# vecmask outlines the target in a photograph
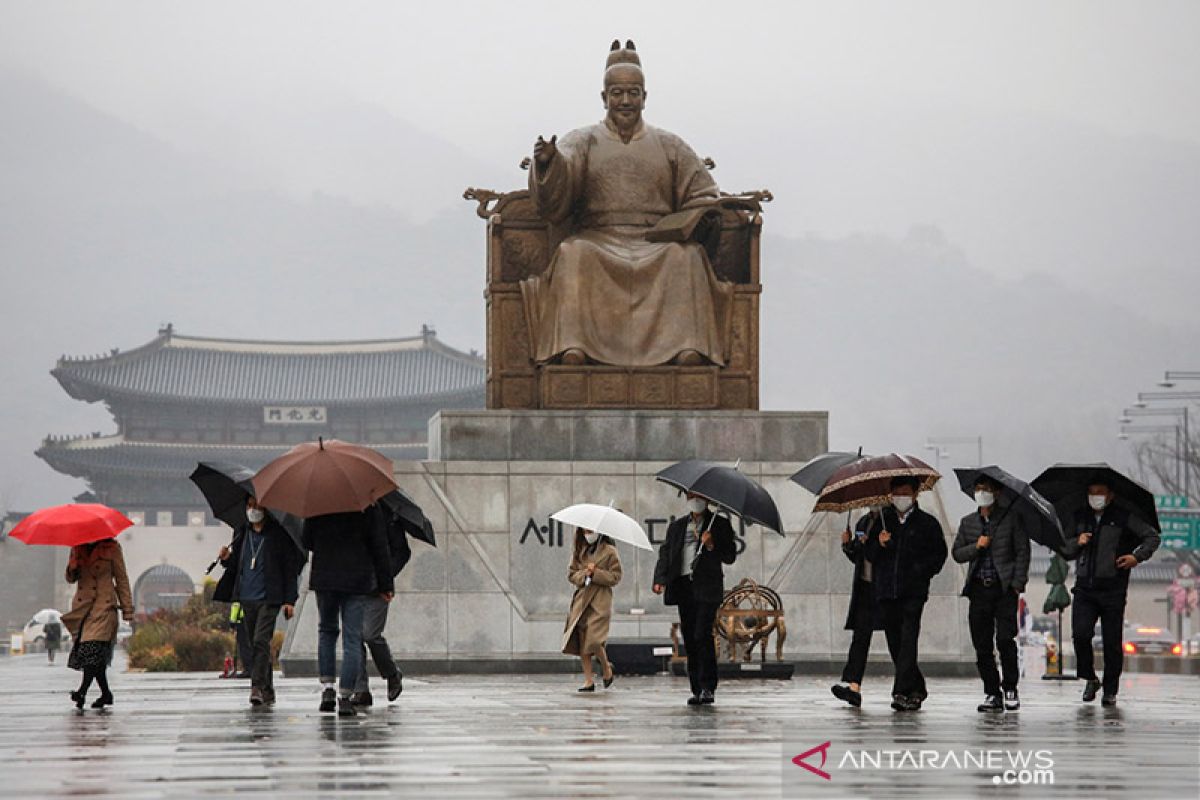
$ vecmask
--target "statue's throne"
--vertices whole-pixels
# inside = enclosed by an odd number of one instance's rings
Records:
[[[718,210],[720,225],[710,225],[705,245],[718,278],[735,284],[726,365],[629,367],[590,364],[582,365],[536,365],[519,282],[546,270],[558,245],[572,230],[549,224],[538,216],[528,189],[502,193],[468,187],[463,198],[477,202],[477,214],[487,222],[487,407],[495,409],[592,409],[615,408],[668,409],[757,409],[759,405],[758,371],[759,297],[759,243],[762,223],[761,203],[772,199],[768,191],[722,196]]]

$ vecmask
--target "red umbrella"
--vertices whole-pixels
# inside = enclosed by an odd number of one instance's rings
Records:
[[[119,512],[101,504],[66,504],[39,510],[24,519],[10,532],[10,536],[30,545],[47,545],[74,546],[112,538],[135,523]]]
[[[813,511],[830,511],[841,512],[873,505],[884,505],[889,502],[890,484],[893,479],[899,477],[912,477],[920,481],[920,491],[930,490],[941,476],[932,466],[912,456],[891,453],[886,455],[862,457],[840,468],[829,477]]]
[[[370,448],[341,441],[320,439],[315,443],[301,443],[265,466],[251,479],[258,501],[264,507],[289,513],[305,518],[329,514],[361,511],[398,487],[394,480],[394,466],[391,460]]]

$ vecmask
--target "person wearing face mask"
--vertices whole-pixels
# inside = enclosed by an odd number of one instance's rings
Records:
[[[1113,488],[1102,480],[1088,485],[1088,508],[1079,510],[1074,517],[1074,538],[1068,538],[1062,554],[1068,560],[1077,560],[1072,617],[1072,633],[1078,676],[1086,681],[1082,697],[1085,702],[1093,701],[1098,690],[1103,687],[1102,705],[1116,706],[1123,663],[1124,611],[1131,569],[1151,557],[1160,544],[1160,535],[1154,528],[1125,509],[1115,506]],[[1103,681],[1098,679],[1095,671],[1092,641],[1097,620],[1101,623],[1104,666]]]
[[[852,533],[848,526],[842,533],[841,544],[843,553],[854,565],[854,574],[847,617],[844,628],[853,632],[842,677],[842,682],[831,687],[831,692],[840,699],[855,707],[861,707],[861,682],[864,675],[874,630],[882,629],[878,605],[874,596],[872,563],[865,558],[866,543],[873,527],[878,524],[881,509],[873,506],[868,513],[861,517]]]
[[[611,538],[579,527],[576,532],[572,556],[567,575],[569,582],[576,587],[564,631],[562,653],[580,657],[585,681],[579,692],[595,692],[592,658],[595,657],[601,669],[601,677],[605,688],[610,688],[615,677],[605,649],[612,613],[613,589],[621,580],[622,568],[618,552]]]
[[[1019,597],[1027,582],[1031,551],[1030,543],[1019,513],[1009,513],[1012,507],[1001,502],[1003,488],[985,476],[975,481],[974,492],[978,510],[962,518],[951,552],[955,562],[969,564],[962,595],[969,599],[968,624],[976,656],[977,668],[984,685],[985,701],[976,708],[980,712],[1018,711],[1020,704],[1018,691],[1019,661],[1016,638],[1018,630],[1017,617]],[[994,649],[999,651],[1003,680],[996,664]]]
[[[918,664],[918,645],[923,608],[928,598],[930,580],[943,568],[947,553],[942,527],[934,517],[917,506],[920,480],[910,477],[896,477],[890,483],[890,505],[883,510],[882,530],[874,531],[868,540],[866,557],[872,564],[873,582],[889,650],[895,669],[892,708],[897,711],[918,711],[927,696],[926,684]]]
[[[225,571],[214,591],[213,600],[220,602],[238,602],[243,614],[242,623],[251,639],[250,676],[251,680],[250,703],[255,706],[275,704],[271,644],[277,618],[281,608],[287,620],[292,617],[298,594],[298,575],[303,564],[302,555],[289,535],[275,519],[259,506],[253,497],[248,497],[246,505],[247,524],[235,530],[232,544],[221,548],[218,557]]]
[[[717,612],[724,595],[722,564],[733,564],[738,553],[732,527],[728,519],[713,512],[703,497],[687,493],[687,515],[672,520],[660,547],[654,574],[653,592],[664,595],[664,605],[678,605],[681,631],[684,640],[691,693],[688,705],[713,704],[718,681],[718,668],[713,628]]]

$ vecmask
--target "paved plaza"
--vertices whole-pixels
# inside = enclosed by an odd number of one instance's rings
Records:
[[[134,798],[242,795],[301,797],[558,798],[562,797],[749,798],[796,797],[1197,797],[1200,778],[1200,678],[1129,674],[1116,710],[1078,703],[1079,684],[1027,681],[1022,711],[998,717],[977,714],[978,683],[967,679],[931,679],[931,698],[921,712],[897,715],[888,708],[884,680],[867,683],[864,709],[846,708],[828,693],[829,677],[803,676],[789,682],[728,681],[721,686],[716,707],[687,708],[685,679],[665,677],[619,678],[610,691],[578,696],[574,676],[432,676],[409,679],[400,701],[351,720],[317,713],[318,687],[311,679],[279,679],[279,705],[254,711],[246,704],[247,683],[200,674],[124,674],[121,654],[114,669],[115,708],[77,713],[66,697],[78,674],[31,654],[0,659],[0,795],[8,797],[77,796]],[[1029,761],[1024,786],[1000,784],[1009,757],[1051,758],[1050,777],[1043,761]],[[961,763],[993,750],[993,764]],[[803,761],[816,770],[794,765],[791,758],[812,749]]]

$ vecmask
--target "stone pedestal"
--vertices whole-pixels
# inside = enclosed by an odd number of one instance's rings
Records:
[[[577,671],[578,660],[561,655],[561,635],[573,588],[565,578],[574,531],[548,519],[552,512],[576,502],[612,503],[641,522],[655,544],[661,541],[671,519],[686,512],[676,490],[654,479],[655,472],[684,457],[732,462],[741,457],[740,469],[765,487],[777,502],[787,536],[737,524],[739,559],[725,571],[727,588],[747,576],[778,591],[783,598],[788,633],[784,656],[803,670],[806,663],[841,666],[850,637],[843,628],[853,570],[841,553],[838,536],[845,517],[810,513],[814,498],[788,480],[801,463],[828,448],[826,412],[474,411],[441,413],[430,422],[431,461],[397,463],[397,483],[428,513],[438,535],[438,549],[414,541],[412,561],[400,576],[386,635],[406,671]],[[666,638],[677,612],[650,591],[657,554],[618,544],[625,574],[615,593],[612,638]],[[961,568],[950,562],[937,579],[925,614],[921,648],[923,662],[963,663],[970,648],[965,622],[965,602],[956,596],[962,581]],[[282,663],[289,674],[311,673],[315,666],[317,614],[314,602],[306,594],[288,636]],[[939,510],[931,498],[922,503],[936,514]],[[887,655],[881,637],[876,655]]]

